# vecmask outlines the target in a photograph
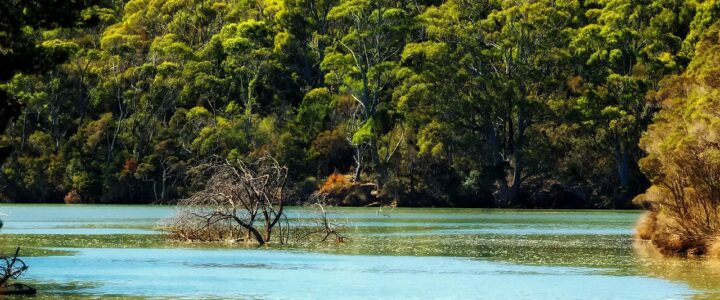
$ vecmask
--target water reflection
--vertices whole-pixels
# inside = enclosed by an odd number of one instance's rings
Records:
[[[655,277],[683,283],[687,284],[698,291],[693,298],[698,299],[720,299],[720,259],[716,258],[695,258],[669,257],[662,255],[649,241],[636,240],[632,247],[637,258],[637,265],[639,273]]]

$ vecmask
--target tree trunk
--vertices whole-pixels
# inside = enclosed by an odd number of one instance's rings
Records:
[[[264,245],[266,241],[263,237],[263,236],[252,224],[252,223],[248,224],[246,223],[238,217],[236,216],[232,216],[232,219],[234,219],[236,223],[246,230],[248,230],[248,236],[251,234],[260,245]]]
[[[258,230],[253,227],[248,227],[247,229],[250,231],[260,246],[265,244],[265,240],[262,235]]]
[[[358,145],[356,148],[355,160],[356,164],[356,168],[354,173],[353,180],[355,182],[359,182],[362,170],[363,164],[363,160],[360,146]]]
[[[616,159],[617,169],[621,187],[627,187],[629,184],[631,175],[630,174],[630,159],[627,147],[623,147],[619,144],[616,148]]]
[[[488,139],[488,144],[490,148],[491,158],[491,164],[490,168],[492,171],[493,175],[496,179],[496,185],[497,189],[493,194],[495,201],[495,206],[502,207],[508,206],[508,198],[510,191],[510,187],[508,186],[506,170],[507,163],[503,158],[501,154],[501,143],[492,125],[485,125],[485,134]]]
[[[380,190],[382,189],[387,179],[387,170],[385,166],[379,158],[379,154],[376,143],[373,138],[370,143],[371,157],[375,166],[376,171],[377,175],[376,179],[377,189]]]
[[[272,231],[272,227],[268,225],[267,225],[265,229],[265,242],[269,242],[271,239]]]
[[[524,142],[524,134],[526,127],[526,122],[522,108],[518,107],[517,124],[517,139],[515,143],[514,155],[513,178],[510,195],[509,194],[508,205],[511,206],[517,203],[517,198],[521,189],[522,179],[522,172],[524,168],[523,154]]]

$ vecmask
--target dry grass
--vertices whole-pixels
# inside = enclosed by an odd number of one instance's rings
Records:
[[[654,236],[657,220],[657,212],[650,211],[643,214],[640,218],[636,224],[636,229],[635,234],[637,238],[645,240],[650,240]]]
[[[72,190],[64,196],[64,203],[69,204],[75,204],[82,203],[82,198],[80,194],[75,190]]]
[[[192,242],[202,241],[203,242],[232,242],[243,241],[247,236],[247,232],[238,227],[230,220],[213,220],[209,221],[199,215],[189,211],[179,212],[172,218],[165,220],[160,228],[169,233],[170,239]]]
[[[706,241],[706,248],[705,255],[709,257],[720,257],[720,237],[718,236],[714,236]]]

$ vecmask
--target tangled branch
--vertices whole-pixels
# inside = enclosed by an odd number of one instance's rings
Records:
[[[18,279],[21,276],[27,271],[28,267],[22,259],[18,258],[20,250],[19,246],[15,251],[13,256],[4,256],[0,257],[0,261],[5,265],[0,265],[0,287],[6,287],[9,281],[10,280]]]

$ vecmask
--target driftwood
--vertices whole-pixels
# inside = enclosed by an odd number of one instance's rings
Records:
[[[306,232],[302,235],[299,236],[299,241],[307,241],[312,236],[317,236],[320,242],[325,242],[332,241],[338,243],[344,243],[350,241],[350,239],[342,233],[343,225],[335,220],[329,218],[324,205],[320,202],[310,205],[314,210],[314,214],[312,218],[311,224],[306,225]]]
[[[0,257],[0,295],[34,295],[37,291],[33,288],[23,284],[16,283],[12,284],[8,284],[10,280],[16,279],[23,275],[27,271],[28,267],[22,259],[18,258],[20,250],[19,246],[15,251],[13,256],[10,257],[6,256]]]

